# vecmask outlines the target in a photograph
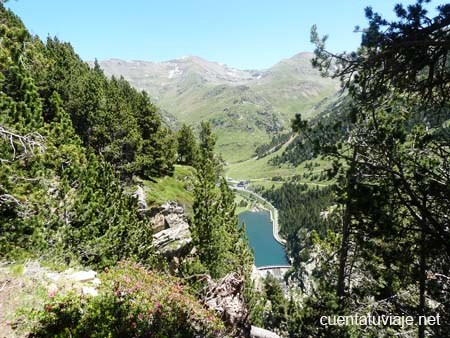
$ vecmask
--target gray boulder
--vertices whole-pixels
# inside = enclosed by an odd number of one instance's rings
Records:
[[[159,232],[167,228],[166,225],[166,221],[164,215],[163,215],[160,213],[157,214],[151,218],[151,225],[154,232],[155,233]]]
[[[184,215],[174,214],[169,214],[164,217],[166,226],[169,228],[176,228],[181,225],[185,223],[187,223],[185,218]]]
[[[187,223],[187,218],[184,211],[184,208],[176,202],[170,201],[158,207],[155,207],[145,210],[144,213],[151,221],[152,227],[155,233],[169,228],[174,228],[178,227],[181,223]]]
[[[191,249],[192,238],[188,223],[183,223],[176,227],[163,230],[153,235],[153,243],[156,251],[168,257],[172,257],[176,256],[179,257],[188,254]]]
[[[184,212],[184,208],[176,202],[174,201],[169,201],[161,206],[162,212],[165,216],[168,215],[179,215],[184,217],[185,216]]]
[[[133,194],[133,198],[134,196],[137,200],[138,204],[138,209],[139,211],[143,211],[147,209],[146,196],[144,191],[142,187],[140,186],[138,186],[136,190]]]
[[[204,301],[207,307],[219,313],[222,319],[229,325],[235,328],[235,337],[248,337],[250,329],[249,320],[249,313],[244,301],[243,294],[244,279],[234,272],[228,274],[224,277],[216,282],[209,278],[208,279],[208,287]]]
[[[253,326],[251,326],[251,330],[250,335],[251,338],[280,338],[280,336],[273,332],[265,329]]]
[[[280,336],[273,332],[268,330],[250,325],[249,316],[249,312],[246,306],[243,295],[244,279],[233,271],[221,279],[215,282],[208,276],[207,281],[208,285],[206,295],[203,301],[207,307],[219,313],[222,319],[229,325],[234,328],[234,333],[233,337],[246,338],[280,338]]]

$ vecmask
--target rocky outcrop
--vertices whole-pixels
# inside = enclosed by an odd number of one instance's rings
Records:
[[[146,196],[144,191],[142,187],[140,186],[138,186],[136,190],[133,194],[133,197],[137,199],[138,203],[138,210],[141,211],[147,210],[148,207],[146,201]]]
[[[187,218],[184,211],[183,207],[174,201],[170,201],[158,207],[154,207],[143,211],[147,217],[151,220],[152,227],[155,233],[161,231],[165,229],[177,227],[179,225],[183,222],[187,223]]]
[[[253,338],[280,338],[280,336],[273,332],[268,330],[253,326],[251,328],[250,337]]]
[[[162,211],[161,211],[165,216],[170,215],[178,215],[184,217],[185,217],[184,208],[176,202],[172,201],[169,201],[161,206]]]
[[[92,270],[86,271],[76,271],[71,268],[60,273],[50,272],[46,272],[46,277],[52,282],[49,286],[49,294],[55,294],[62,289],[66,288],[67,290],[69,284],[71,289],[77,290],[84,295],[96,296],[98,295],[97,286],[101,283],[100,279],[96,277],[98,273]]]
[[[192,248],[192,237],[184,210],[184,208],[175,202],[168,202],[160,207],[151,209],[151,218],[152,226],[155,232],[153,236],[153,243],[156,250],[160,253],[167,257],[178,257],[187,255]]]
[[[188,254],[191,249],[192,237],[187,223],[179,223],[176,227],[163,230],[153,235],[153,243],[156,251],[162,254],[167,257],[179,257]]]
[[[151,225],[154,232],[155,233],[159,232],[165,229],[166,229],[166,224],[164,215],[160,214],[156,214],[155,216],[151,218]]]
[[[236,272],[227,274],[225,277],[215,282],[206,274],[208,286],[203,301],[206,306],[220,314],[221,318],[229,327],[233,328],[233,337],[238,338],[280,338],[278,335],[270,331],[250,325],[249,314],[243,295],[244,279],[240,277]],[[192,238],[184,208],[175,202],[169,202],[159,207],[148,209],[144,212],[151,220],[152,227],[155,232],[153,236],[153,243],[156,251],[170,259],[170,269],[175,271],[178,267],[180,257],[186,256],[194,249],[192,245]],[[258,275],[256,267],[254,267],[253,275]]]
[[[165,220],[165,224],[170,228],[175,228],[187,222],[186,221],[184,217],[184,214],[181,216],[177,214],[169,214],[164,218]]]
[[[250,332],[249,315],[248,309],[246,307],[242,292],[243,291],[244,281],[238,274],[233,272],[228,274],[224,277],[216,282],[209,278],[208,279],[208,288],[203,302],[211,309],[219,313],[222,319],[231,327],[235,328],[236,332],[235,337],[249,337]]]
[[[244,279],[234,272],[232,272],[216,282],[208,276],[207,281],[208,285],[206,295],[203,300],[206,306],[219,313],[223,321],[230,327],[234,328],[234,333],[233,337],[240,338],[281,338],[277,334],[271,331],[250,325],[249,316],[249,312],[246,306],[243,295]]]

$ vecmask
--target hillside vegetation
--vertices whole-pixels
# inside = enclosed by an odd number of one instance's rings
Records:
[[[198,140],[188,127],[178,134],[164,125],[157,109],[146,94],[131,87],[126,80],[106,77],[97,64],[92,69],[78,57],[69,43],[48,37],[45,43],[30,34],[17,16],[0,4],[0,247],[2,291],[6,286],[9,292],[3,296],[10,310],[20,312],[3,314],[0,318],[12,318],[9,323],[1,323],[0,328],[8,327],[8,333],[18,328],[28,337],[104,337],[145,336],[151,333],[155,337],[240,336],[240,328],[225,323],[201,301],[205,284],[204,279],[196,280],[197,275],[218,279],[230,273],[239,283],[239,291],[246,283],[245,300],[242,290],[240,300],[245,310],[251,309],[253,290],[249,279],[253,257],[238,227],[233,194],[224,182],[219,185],[220,162],[215,153],[215,137],[209,124],[203,123]],[[191,216],[188,232],[195,249],[178,259],[177,278],[171,276],[168,267],[170,258],[155,250],[149,209],[139,211],[137,200],[130,195],[136,183],[144,186],[151,207],[172,199],[189,206]],[[101,286],[96,297],[86,297],[69,288],[54,298],[55,292],[49,289],[48,301],[42,304],[42,292],[52,286],[47,282],[36,286],[36,294],[28,286],[31,272],[25,269],[11,275],[14,267],[25,261],[66,269],[70,266],[109,271],[102,275]],[[248,328],[250,317],[240,318]],[[58,276],[57,272],[45,271],[46,276]],[[20,298],[14,302],[11,287]]]
[[[367,7],[368,28],[362,29],[361,45],[356,52],[335,54],[326,49],[326,37],[321,37],[313,25],[310,37],[316,48],[314,55],[301,53],[266,70],[242,71],[192,56],[163,63],[129,62],[117,60],[88,64],[80,59],[70,44],[51,37],[44,42],[29,33],[19,18],[0,3],[0,299],[2,307],[0,330],[23,337],[110,337],[249,338],[253,324],[274,331],[263,334],[285,338],[450,337],[450,4],[439,6],[429,15],[429,1],[419,0],[411,6],[396,5],[392,22]],[[245,225],[239,228],[236,211],[252,207],[255,198],[278,208],[280,233],[284,238],[291,267],[284,277],[285,287],[271,273],[264,279],[254,269],[254,259],[246,238]],[[73,267],[98,270],[100,279],[90,278],[87,292],[83,283],[71,283]],[[387,324],[368,325],[367,318],[412,317],[408,325]],[[336,316],[353,316],[356,325],[327,325],[322,319],[340,321]],[[248,180],[236,199],[227,179]],[[335,95],[337,79],[341,82],[341,95]],[[133,85],[112,73],[128,77]],[[176,131],[170,128],[178,118]],[[160,250],[167,243],[170,250]]]
[[[234,162],[250,158],[257,146],[269,142],[272,136],[289,128],[291,119],[300,111],[315,114],[314,106],[328,96],[332,96],[337,91],[337,82],[321,77],[319,73],[311,67],[312,53],[300,53],[265,70],[240,70],[192,56],[160,63],[140,61],[126,61],[114,59],[98,62],[108,76],[123,76],[136,88],[144,90],[154,98],[160,107],[182,122],[197,126],[201,120],[209,120],[218,136],[218,149],[226,161]]]
[[[339,78],[347,97],[334,103],[317,120],[298,114],[292,128],[299,135],[282,153],[270,159],[272,165],[297,166],[321,156],[330,163],[328,174],[334,184],[322,189],[312,189],[301,182],[288,182],[262,192],[280,211],[281,230],[287,237],[287,248],[294,265],[288,277],[303,290],[302,309],[292,316],[293,304],[283,301],[278,327],[295,327],[293,337],[449,337],[449,236],[450,172],[449,160],[450,138],[450,71],[450,5],[438,6],[432,17],[427,10],[427,0],[409,6],[395,5],[396,20],[388,21],[369,7],[365,10],[369,26],[363,30],[361,47],[355,52],[334,54],[326,49],[326,37],[320,37],[315,26],[311,29],[311,39],[316,47],[313,65],[325,75]],[[411,316],[411,325],[367,325],[362,322],[341,326],[318,324],[323,316],[349,315],[362,317],[367,316]],[[442,319],[439,324],[423,321],[424,315]]]

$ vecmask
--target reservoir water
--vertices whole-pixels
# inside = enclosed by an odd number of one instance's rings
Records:
[[[246,211],[238,214],[239,224],[240,226],[244,222],[246,226],[246,231],[250,247],[253,249],[254,253],[256,267],[266,266],[289,265],[289,263],[286,256],[284,247],[274,239],[273,235],[272,222],[270,218],[270,213],[267,211],[254,212]]]

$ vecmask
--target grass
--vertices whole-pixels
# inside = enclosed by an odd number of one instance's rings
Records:
[[[9,271],[14,277],[18,277],[22,275],[23,275],[24,271],[24,264],[22,263],[16,263],[9,266]]]
[[[137,88],[146,90],[154,100],[156,104],[173,117],[180,123],[186,123],[196,127],[203,121],[211,121],[214,130],[218,135],[218,150],[227,162],[233,163],[252,158],[255,148],[259,145],[269,142],[274,133],[279,132],[282,126],[286,130],[290,129],[290,120],[298,113],[302,113],[304,117],[309,118],[321,112],[317,108],[318,104],[336,93],[339,88],[339,81],[323,77],[312,69],[310,56],[304,55],[283,60],[264,72],[264,76],[256,80],[246,80],[232,81],[224,79],[226,69],[218,70],[217,74],[202,62],[192,59],[183,61],[183,75],[171,79],[167,78],[166,70],[153,68],[152,76],[148,76],[147,70],[141,71],[123,68],[119,68],[111,72],[117,75],[118,69]]]
[[[235,196],[236,210],[236,214],[239,214],[243,212],[251,210],[252,204],[250,200],[248,198],[237,192],[236,192]],[[246,203],[246,206],[240,206],[241,203]]]
[[[48,301],[48,288],[51,283],[51,281],[45,279],[45,274],[44,269],[38,267],[34,267],[31,272],[27,272],[24,264],[19,263],[8,265],[3,265],[0,269],[0,302],[1,306],[0,317],[0,336],[3,337],[21,338],[28,337],[29,331],[33,323],[30,319],[30,315],[34,309],[40,309],[45,302]]]
[[[250,181],[250,186],[259,185],[269,189],[273,185],[280,186],[294,176],[300,177],[298,182],[308,184],[312,186],[325,186],[333,183],[333,181],[321,179],[320,174],[326,169],[330,167],[330,163],[326,160],[319,158],[304,162],[300,165],[296,167],[288,164],[284,164],[279,166],[275,166],[269,163],[270,159],[282,153],[288,145],[284,145],[281,149],[261,159],[252,159],[242,162],[229,164],[225,169],[226,176],[237,180],[246,180]],[[282,180],[272,180],[277,177]],[[313,166],[310,168],[307,166]]]
[[[241,190],[236,190],[235,193],[235,201],[237,205],[236,212],[236,214],[239,214],[243,212],[252,210],[254,207],[265,208],[267,209],[271,207],[265,202],[266,201],[260,199],[253,195]],[[246,206],[239,206],[239,205],[243,200],[246,204]]]
[[[321,101],[334,93],[336,89],[333,81],[315,77],[301,79],[306,84],[311,83],[316,93],[302,93],[302,89],[291,89],[288,84],[300,85],[296,76],[292,77],[291,68],[282,71],[281,77],[272,79],[273,82],[260,85],[244,90],[234,86],[225,85],[205,84],[194,77],[187,82],[192,81],[192,85],[186,86],[186,90],[179,94],[173,92],[158,103],[174,115],[181,122],[196,126],[203,120],[211,121],[214,131],[218,135],[217,150],[227,162],[234,163],[246,160],[252,157],[257,146],[270,142],[273,135],[266,131],[266,127],[274,125],[274,117],[286,128],[290,129],[290,121],[297,112],[302,112],[308,118],[318,113],[314,108]]]
[[[218,153],[229,163],[238,163],[253,157],[255,150],[259,145],[270,142],[271,136],[268,134],[256,128],[250,132],[245,132],[241,130],[228,130],[226,131],[218,129],[215,130],[218,136],[217,149]]]
[[[182,205],[188,213],[192,209],[193,197],[193,187],[194,169],[189,166],[176,165],[174,175],[170,177],[168,176],[162,178],[156,179],[156,182],[145,180],[143,182],[143,187],[146,194],[146,198],[148,206],[155,206],[163,204],[169,201],[175,201]]]

